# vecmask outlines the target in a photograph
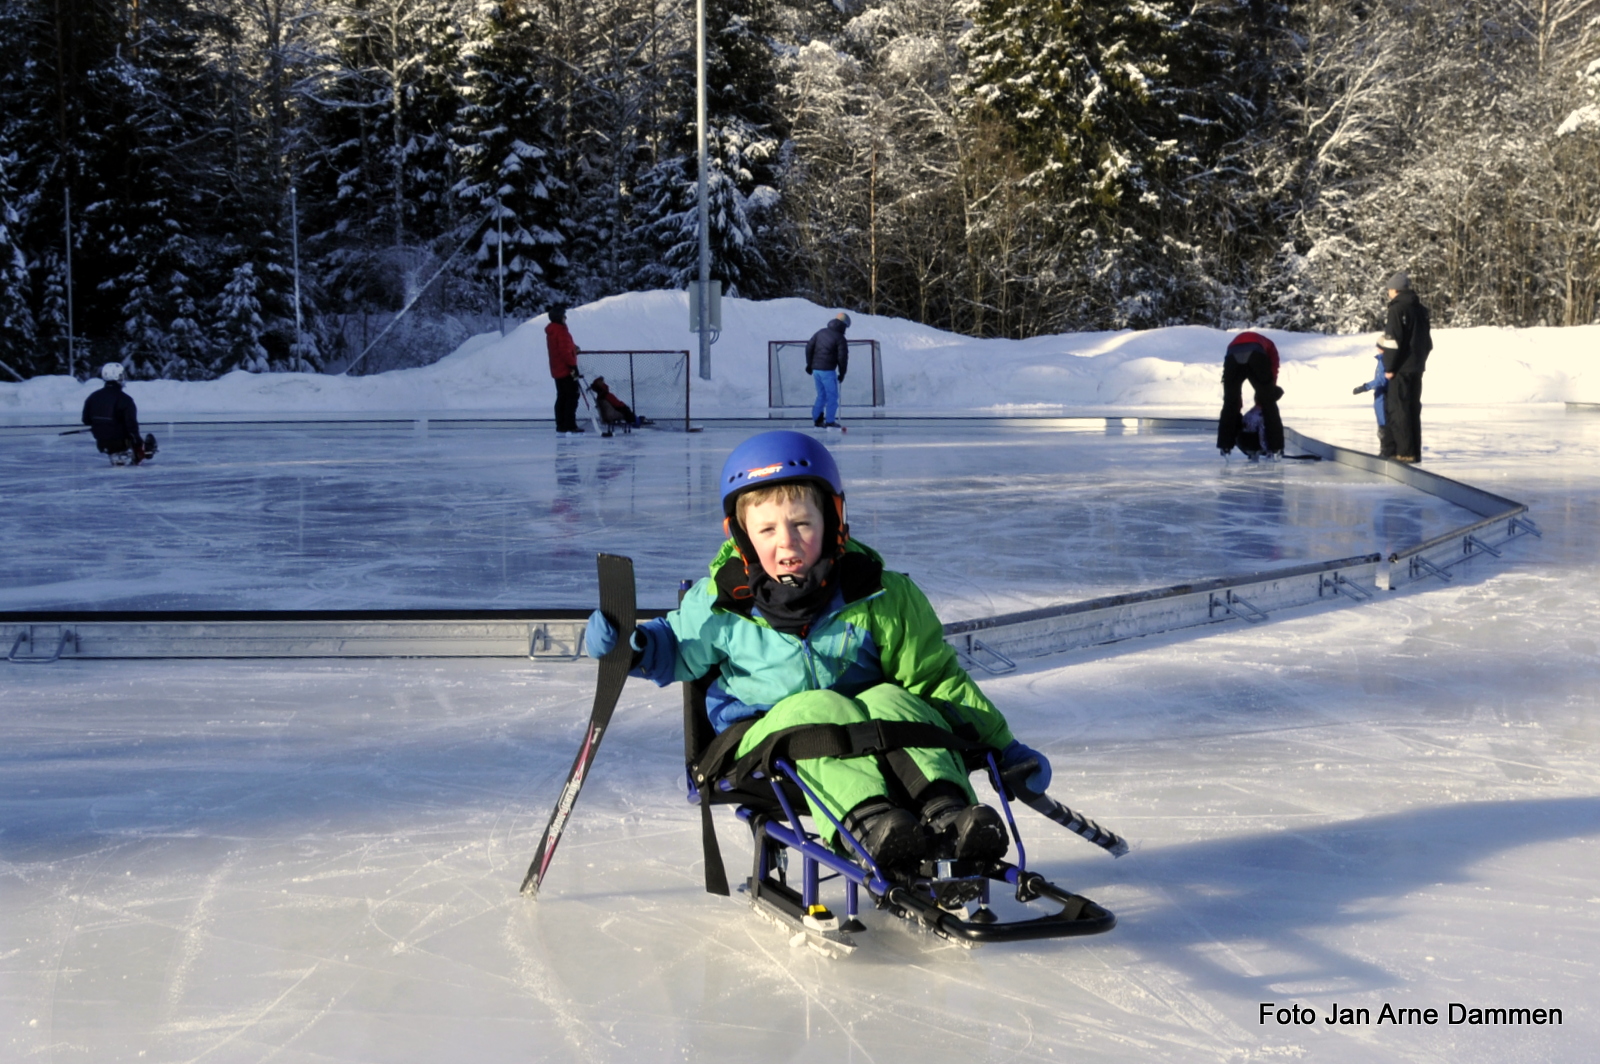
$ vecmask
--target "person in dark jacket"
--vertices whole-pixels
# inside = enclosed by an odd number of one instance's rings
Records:
[[[1387,282],[1388,302],[1385,335],[1380,344],[1388,387],[1385,398],[1387,423],[1393,436],[1396,462],[1417,463],[1422,457],[1420,416],[1423,372],[1432,347],[1429,312],[1412,289],[1409,275],[1398,271]]]
[[[131,454],[133,464],[138,465],[155,453],[154,435],[141,437],[137,417],[137,408],[133,399],[123,389],[124,367],[118,362],[109,362],[102,367],[101,376],[105,383],[85,400],[81,417],[82,423],[90,427],[99,451],[113,456]]]
[[[848,342],[844,336],[851,323],[849,315],[842,312],[809,339],[806,348],[806,372],[813,377],[816,393],[813,409],[813,422],[818,427],[838,427],[839,388],[845,378],[848,367]]]
[[[566,324],[566,304],[555,303],[548,310],[549,322],[545,329],[550,370],[557,392],[554,408],[557,434],[578,434],[584,431],[576,423],[576,412],[580,397],[577,360],[578,349]]]
[[[1281,456],[1284,448],[1283,426],[1277,403],[1284,392],[1276,384],[1280,357],[1274,343],[1267,336],[1248,330],[1230,340],[1224,360],[1222,383],[1224,393],[1217,438],[1218,449],[1226,457],[1239,440],[1242,424],[1242,386],[1247,379],[1254,390],[1254,401],[1260,412],[1269,455]]]

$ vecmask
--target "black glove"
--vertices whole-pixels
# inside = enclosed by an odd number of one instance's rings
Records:
[[[810,376],[813,372],[812,367],[808,366],[805,369],[805,373]]]
[[[1352,394],[1359,395],[1367,391],[1370,385],[1365,383],[1354,388]]]

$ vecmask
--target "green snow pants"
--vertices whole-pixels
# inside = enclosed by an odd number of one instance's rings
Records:
[[[940,713],[899,686],[886,683],[868,689],[853,698],[828,690],[804,691],[780,700],[744,734],[736,754],[743,757],[774,732],[804,724],[851,724],[874,720],[928,723],[950,729]],[[868,799],[890,794],[878,756],[847,758],[823,757],[801,761],[794,767],[807,786],[822,798],[835,817],[840,817]],[[930,783],[941,780],[957,784],[971,802],[977,801],[960,759],[949,749],[916,748],[885,755],[901,784],[914,800]],[[808,800],[816,828],[826,845],[832,845],[837,832],[830,820]]]

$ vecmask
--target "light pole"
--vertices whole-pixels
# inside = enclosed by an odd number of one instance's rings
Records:
[[[70,189],[70,185],[64,189],[65,203],[65,286],[67,318],[68,375],[75,376],[75,331],[73,297],[72,233]]]
[[[499,312],[499,330],[502,337],[506,336],[504,301],[503,229],[501,219],[501,197],[497,195],[496,203],[497,259],[497,277]]]
[[[294,304],[296,328],[296,336],[294,352],[297,361],[304,362],[304,336],[300,276],[300,265],[298,251],[298,227],[297,188],[292,183],[290,189]]]
[[[699,376],[707,381],[711,379],[710,301],[709,296],[710,270],[707,110],[706,13],[705,0],[696,0],[697,42],[698,217],[699,241],[697,298],[699,342]]]

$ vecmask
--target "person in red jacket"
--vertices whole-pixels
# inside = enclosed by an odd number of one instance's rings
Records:
[[[1242,425],[1242,386],[1247,379],[1253,387],[1255,403],[1259,407],[1269,455],[1281,456],[1284,448],[1284,431],[1277,403],[1284,391],[1276,385],[1279,365],[1279,355],[1274,343],[1263,334],[1247,330],[1230,340],[1224,362],[1222,380],[1224,398],[1219,420],[1217,447],[1225,457],[1238,442]]]
[[[580,397],[577,361],[578,350],[566,324],[566,304],[556,303],[548,309],[549,323],[545,328],[551,376],[555,382],[557,392],[554,408],[557,434],[576,434],[584,432],[576,423],[576,412]]]

